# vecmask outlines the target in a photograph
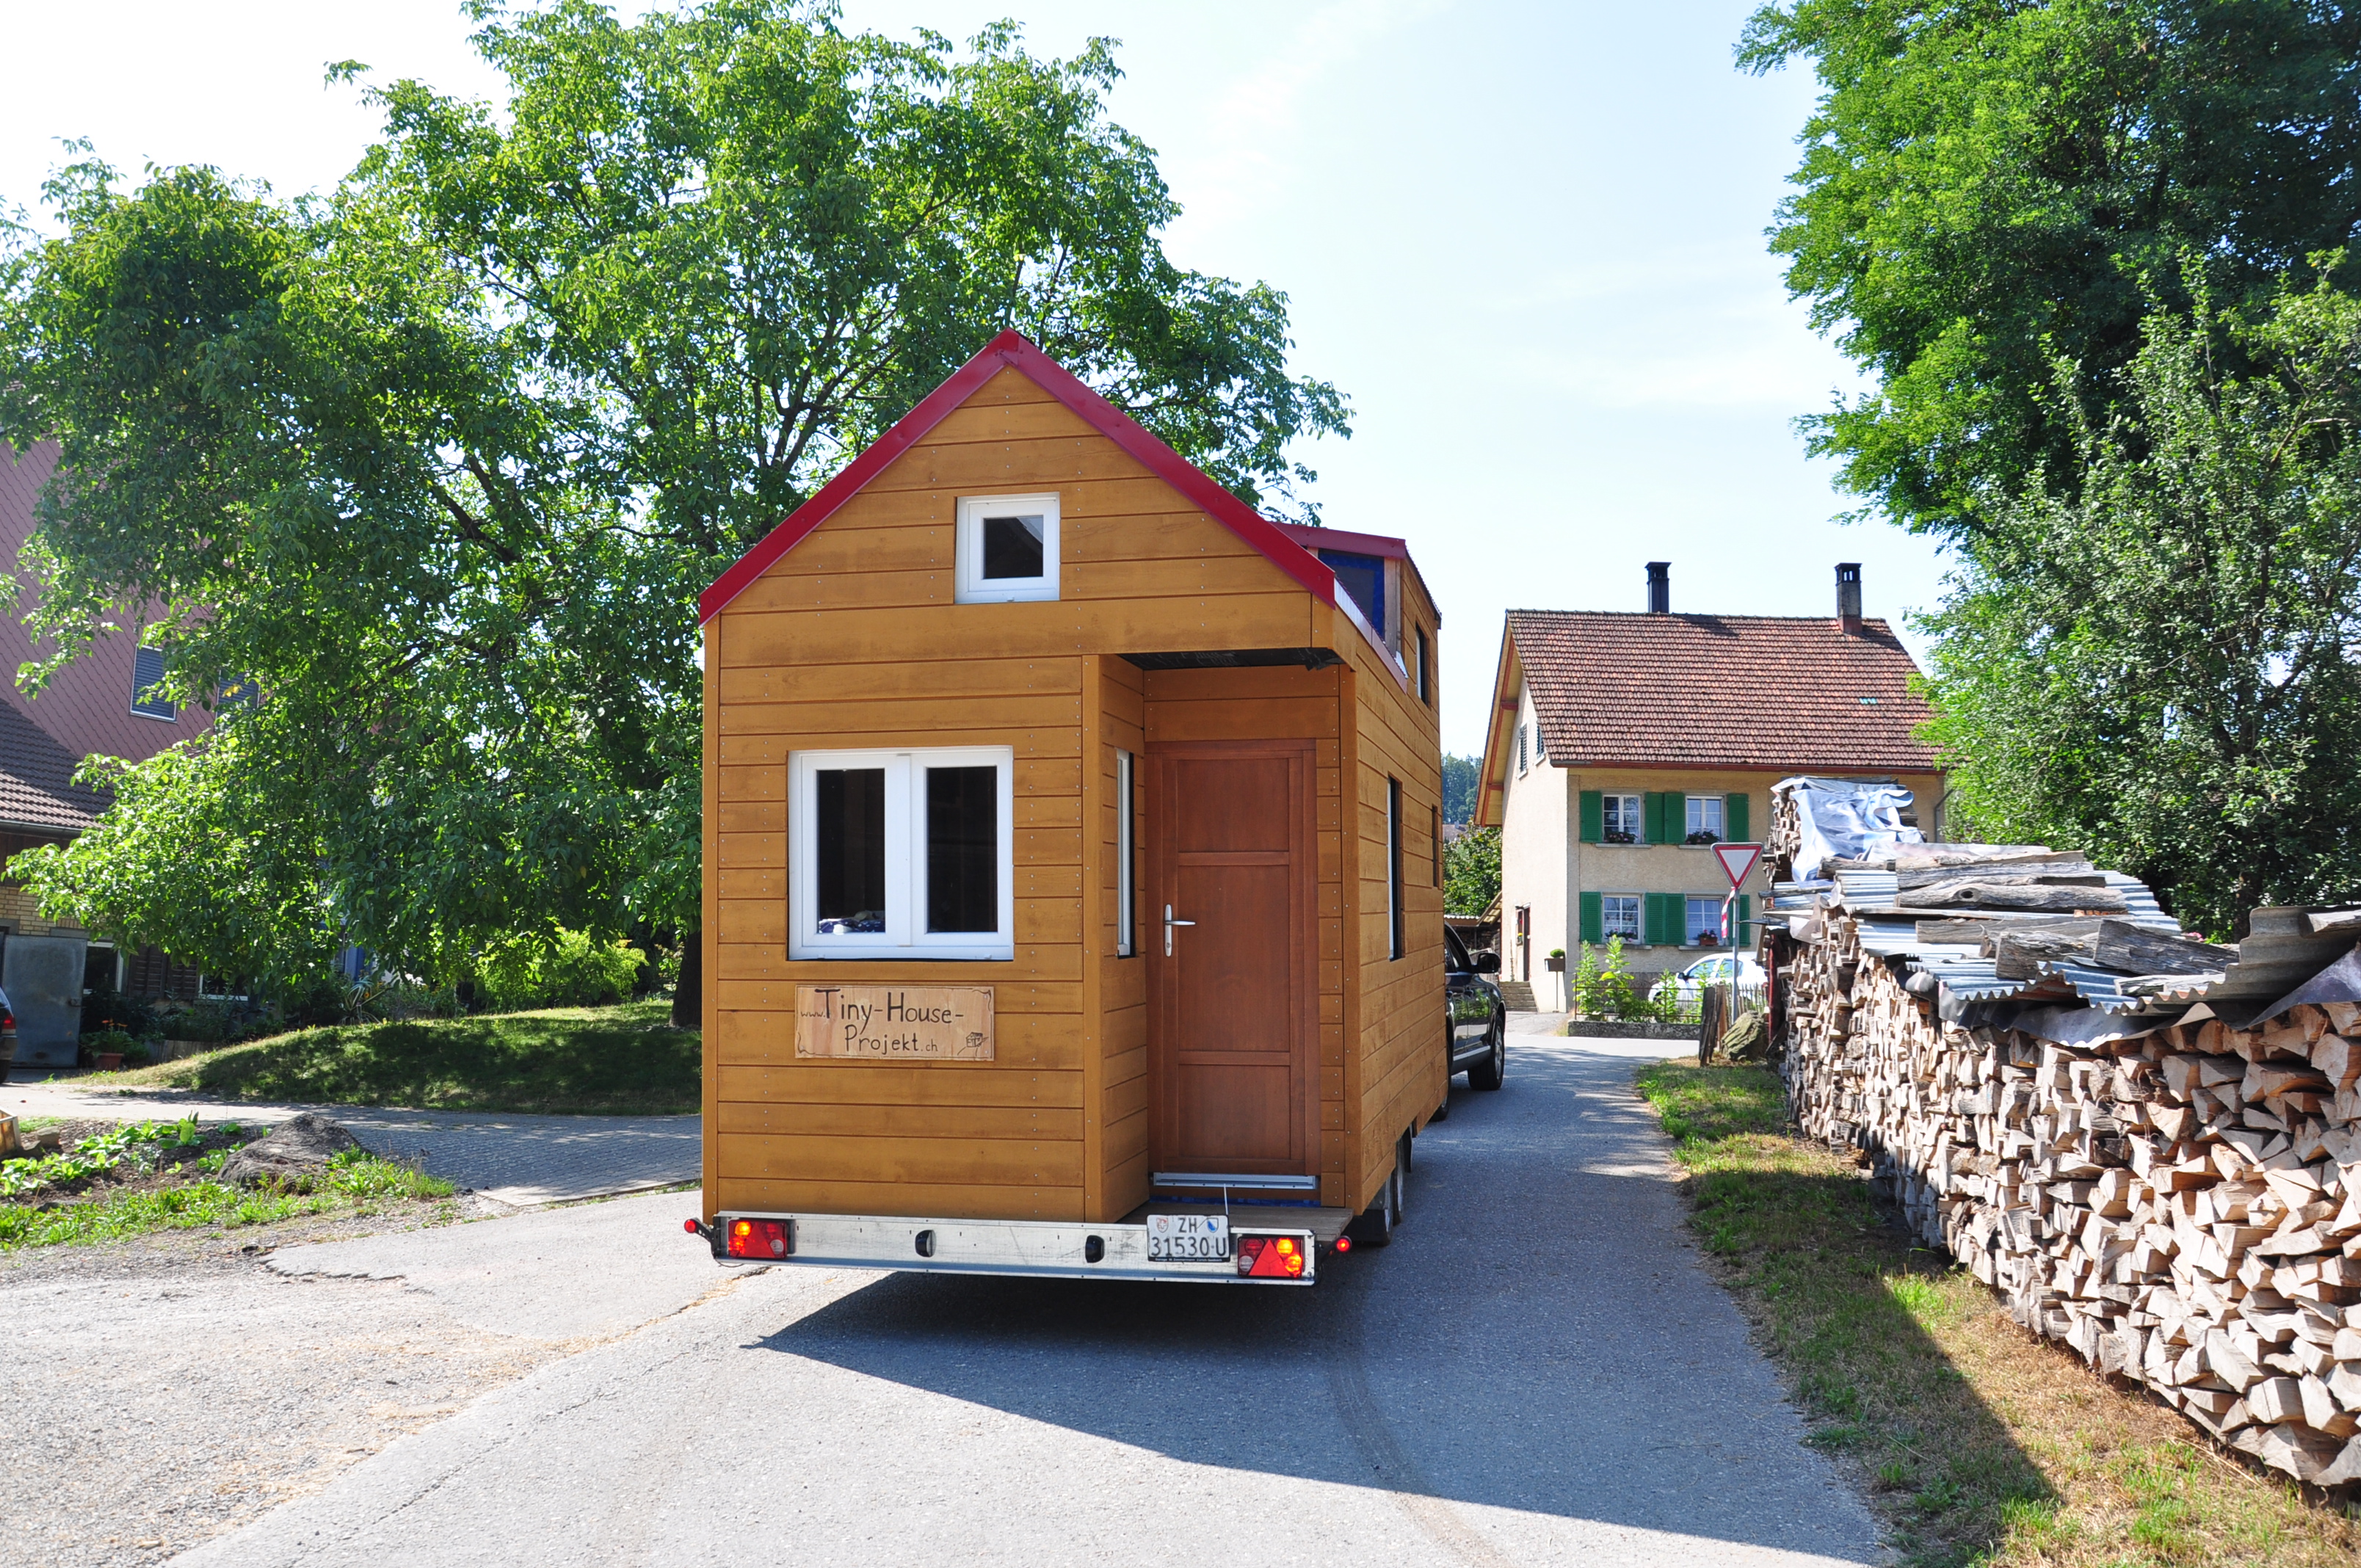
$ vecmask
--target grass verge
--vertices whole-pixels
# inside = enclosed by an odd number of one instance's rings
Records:
[[[1642,1069],[1637,1084],[1674,1139],[1696,1230],[1814,1426],[1809,1441],[1853,1463],[1906,1563],[2057,1565],[2060,1568],[2230,1563],[2273,1565],[2351,1564],[2361,1552],[2356,1522],[2213,1449],[2179,1415],[2139,1392],[2109,1383],[2070,1352],[2019,1330],[1987,1288],[1884,1223],[1850,1163],[1788,1133],[1781,1085],[1767,1069],[1662,1063]]]
[[[136,1069],[86,1076],[79,1084],[93,1088],[195,1090],[227,1099],[535,1113],[656,1114],[695,1112],[700,1106],[701,1060],[698,1033],[668,1028],[669,1002],[653,1000],[620,1005],[311,1028]]]
[[[434,1205],[454,1197],[453,1184],[409,1166],[350,1149],[300,1183],[275,1181],[258,1189],[239,1188],[217,1179],[230,1153],[259,1134],[232,1122],[203,1126],[192,1117],[180,1123],[130,1123],[93,1133],[54,1155],[0,1162],[0,1249],[113,1242],[156,1231],[267,1224],[304,1215],[371,1215],[390,1207]]]

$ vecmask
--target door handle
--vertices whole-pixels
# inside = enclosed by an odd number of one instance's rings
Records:
[[[1173,906],[1169,904],[1165,906],[1163,922],[1165,957],[1173,957],[1173,931],[1176,927],[1194,927],[1196,921],[1176,918],[1173,914]]]

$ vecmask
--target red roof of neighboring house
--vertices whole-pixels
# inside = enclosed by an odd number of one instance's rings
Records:
[[[1069,372],[1020,334],[1005,330],[745,554],[699,596],[699,624],[708,620],[869,482],[1003,368],[1015,368],[1049,393],[1214,520],[1227,526],[1323,603],[1337,604],[1334,576],[1317,557]]]
[[[1849,633],[1834,619],[1510,609],[1506,632],[1533,697],[1549,760],[1562,766],[1762,769],[1785,771],[1938,771],[1937,755],[1911,733],[1932,716],[1927,704],[1908,689],[1916,666],[1884,620],[1870,619]]]

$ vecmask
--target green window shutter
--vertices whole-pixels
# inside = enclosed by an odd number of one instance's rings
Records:
[[[1643,908],[1643,938],[1649,945],[1679,946],[1686,909],[1682,895],[1652,893],[1645,895]]]
[[[1579,795],[1579,838],[1583,843],[1599,843],[1603,838],[1603,791],[1584,790]]]
[[[1643,839],[1646,843],[1656,844],[1666,842],[1665,832],[1664,797],[1661,793],[1650,792],[1643,796]]]
[[[1731,794],[1725,796],[1725,839],[1733,842],[1745,842],[1751,839],[1749,796],[1744,794]]]
[[[1741,893],[1737,898],[1736,921],[1736,944],[1741,948],[1751,947],[1752,943],[1751,911],[1752,896]]]
[[[1597,945],[1604,944],[1602,894],[1586,892],[1579,894],[1579,939],[1583,942]]]

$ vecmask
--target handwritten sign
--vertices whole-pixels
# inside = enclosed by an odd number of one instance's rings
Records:
[[[796,1054],[800,1058],[994,1060],[993,992],[991,987],[797,986]]]

